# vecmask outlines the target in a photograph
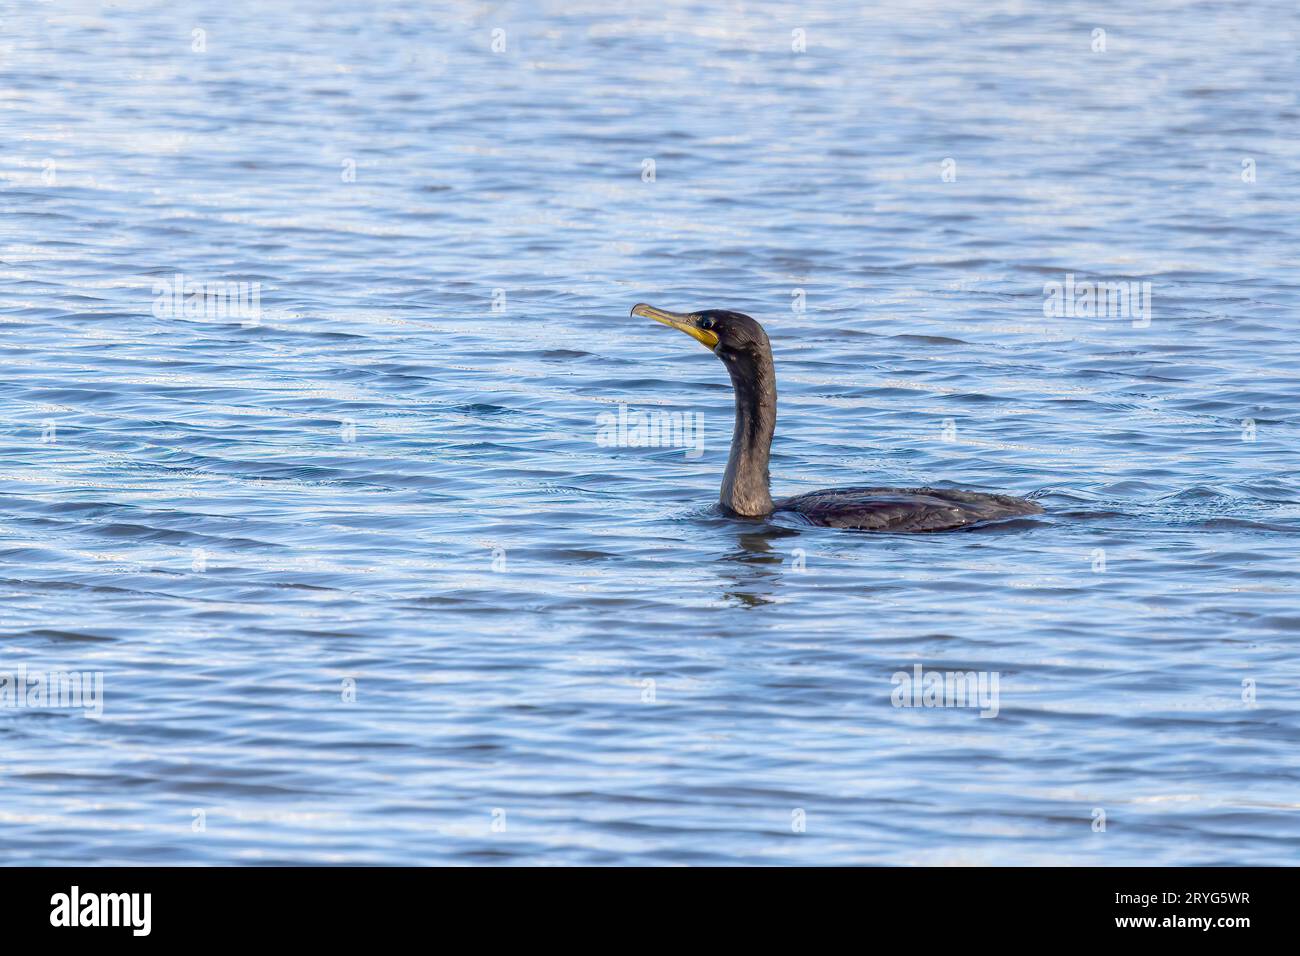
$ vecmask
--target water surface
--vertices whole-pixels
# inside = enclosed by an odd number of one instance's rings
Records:
[[[0,56],[0,670],[102,672],[103,715],[46,707],[0,708],[0,860],[8,863],[1295,864],[1300,850],[1300,494],[1297,490],[1298,15],[1292,3],[962,4],[556,4],[65,2],[6,4]],[[842,484],[947,485],[1035,496],[1044,516],[956,535],[877,536],[723,517],[714,507],[731,428],[731,394],[723,366],[687,338],[626,313],[639,300],[673,308],[733,307],[764,321],[775,346],[781,406],[771,471],[777,495]],[[1044,286],[1068,277],[1152,283],[1151,320],[1044,317]],[[999,711],[892,706],[892,675],[915,667],[1000,675]],[[705,451],[600,445],[600,415],[620,408],[701,415]],[[194,281],[257,283],[261,319],[156,314],[154,287],[180,273]]]

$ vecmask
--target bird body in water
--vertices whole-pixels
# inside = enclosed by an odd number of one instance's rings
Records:
[[[650,318],[690,335],[711,350],[729,370],[735,397],[735,423],[730,454],[720,493],[720,503],[726,511],[744,517],[759,518],[778,513],[797,513],[813,525],[869,531],[900,532],[926,532],[952,530],[992,521],[1042,513],[1043,509],[1034,502],[1011,496],[949,489],[856,487],[816,491],[774,501],[769,490],[769,454],[776,421],[776,377],[769,340],[761,324],[745,314],[724,310],[677,313],[638,303],[630,314]]]

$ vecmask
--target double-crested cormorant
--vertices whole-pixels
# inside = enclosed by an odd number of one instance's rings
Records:
[[[870,531],[926,532],[956,529],[994,520],[1042,513],[1043,509],[1033,502],[1011,496],[956,490],[925,488],[903,489],[857,487],[817,491],[773,501],[769,491],[769,455],[776,419],[776,386],[774,366],[769,340],[762,326],[750,316],[721,309],[679,314],[638,303],[630,314],[650,318],[691,335],[723,361],[731,376],[735,398],[735,424],[728,463],[721,487],[720,501],[725,510],[743,517],[764,517],[779,511],[797,513],[814,525]]]

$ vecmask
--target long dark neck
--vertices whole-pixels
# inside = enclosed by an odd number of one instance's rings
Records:
[[[769,457],[776,417],[776,383],[773,361],[769,350],[765,348],[758,352],[746,352],[724,361],[731,375],[735,397],[735,421],[729,459],[721,488],[720,501],[723,506],[742,516],[759,517],[773,512],[769,488]]]

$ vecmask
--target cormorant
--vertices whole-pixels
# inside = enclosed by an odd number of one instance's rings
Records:
[[[719,497],[724,510],[742,517],[763,518],[777,512],[798,513],[813,525],[869,531],[922,532],[952,530],[990,521],[1044,512],[1035,502],[1011,496],[957,490],[926,488],[900,489],[862,487],[822,490],[773,501],[769,489],[769,453],[775,426],[777,397],[774,365],[768,337],[761,325],[747,314],[713,309],[690,313],[677,313],[638,303],[630,314],[650,318],[690,335],[720,357],[731,376],[735,398],[735,422],[729,458]]]

